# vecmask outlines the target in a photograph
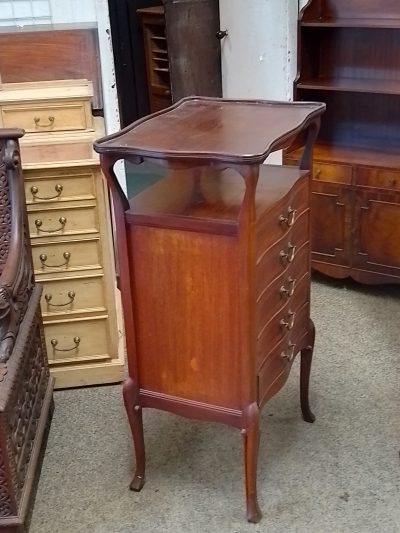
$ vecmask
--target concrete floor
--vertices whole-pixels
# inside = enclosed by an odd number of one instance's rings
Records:
[[[259,525],[246,524],[243,492],[240,432],[223,426],[185,420],[166,413],[150,411],[145,413],[145,431],[147,451],[147,483],[140,494],[128,491],[133,465],[132,449],[119,386],[102,387],[55,392],[56,408],[42,470],[31,526],[30,533],[254,533],[341,533],[400,533],[400,287],[368,288],[318,280],[313,285],[313,315],[317,328],[311,399],[318,420],[311,426],[300,419],[298,399],[298,367],[296,363],[287,385],[263,410],[259,468],[259,500],[265,516]]]

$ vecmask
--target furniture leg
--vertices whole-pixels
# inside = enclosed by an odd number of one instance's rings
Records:
[[[124,381],[123,388],[123,395],[125,407],[127,414],[134,442],[136,466],[135,474],[129,488],[135,491],[140,491],[144,485],[145,479],[145,450],[143,429],[142,410],[141,406],[137,404],[138,393],[138,389],[132,378],[128,378]]]
[[[249,408],[247,414],[247,426],[242,432],[244,443],[245,484],[246,490],[247,521],[254,523],[258,523],[262,517],[262,513],[259,507],[257,496],[257,466],[259,442],[260,435],[259,428],[259,410],[258,405],[254,403]]]
[[[315,327],[313,322],[310,318],[309,339],[308,346],[301,351],[300,381],[300,398],[302,414],[304,421],[312,423],[315,421],[315,416],[310,409],[309,400],[309,385],[311,368],[314,345],[315,337]]]

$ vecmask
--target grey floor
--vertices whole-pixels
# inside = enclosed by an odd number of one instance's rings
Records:
[[[318,331],[312,379],[312,403],[318,420],[311,426],[300,419],[298,401],[298,368],[296,364],[288,383],[263,411],[259,467],[259,499],[265,516],[259,525],[246,524],[244,513],[240,433],[225,426],[188,421],[162,412],[146,412],[145,417],[147,456],[147,483],[140,494],[128,491],[133,462],[130,438],[118,386],[62,391],[55,393],[56,409],[49,437],[31,525],[30,533],[73,533],[78,532],[115,533],[143,532],[150,533],[259,533],[400,532],[400,288],[365,288],[320,281],[313,283],[313,315]]]

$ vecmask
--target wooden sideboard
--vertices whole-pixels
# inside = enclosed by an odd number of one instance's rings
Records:
[[[308,402],[308,389],[315,330],[310,319],[310,175],[311,153],[324,105],[241,101],[194,97],[185,99],[168,109],[95,143],[113,198],[122,295],[126,329],[129,375],[124,385],[124,398],[136,449],[136,470],[131,489],[141,490],[145,475],[145,457],[141,408],[150,407],[162,409],[193,418],[222,422],[241,429],[244,442],[246,481],[247,515],[249,521],[258,522],[262,516],[257,501],[256,483],[260,409],[285,383],[296,355],[301,351],[301,408],[305,421],[314,422]],[[149,160],[164,170],[159,180],[129,200],[124,196],[112,167],[120,157],[138,165]],[[286,147],[302,132],[307,138],[304,156],[297,168],[262,165],[269,153]]]
[[[351,277],[362,283],[398,283],[400,279],[400,137],[398,124],[400,119],[400,60],[397,51],[400,45],[400,3],[380,0],[310,0],[300,14],[299,20],[298,75],[294,84],[295,100],[317,100],[327,103],[327,112],[323,119],[320,136],[314,152],[312,244],[312,264],[314,269],[330,276],[341,278]],[[302,152],[293,151],[286,154],[285,162],[297,164]]]
[[[116,288],[113,247],[107,190],[101,172],[97,155],[93,150],[93,139],[104,133],[103,118],[92,116],[91,107],[92,87],[88,81],[71,80],[56,82],[5,84],[0,92],[0,120],[5,126],[20,125],[27,133],[21,141],[21,152],[23,161],[26,198],[35,277],[44,287],[41,302],[49,364],[57,388],[116,382],[121,381],[124,370],[124,348],[122,338],[122,320],[119,303],[119,294]]]

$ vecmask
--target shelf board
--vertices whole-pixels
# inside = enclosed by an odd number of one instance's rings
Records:
[[[305,21],[300,22],[302,27],[331,27],[354,28],[393,28],[395,29],[400,28],[400,19],[376,19],[360,18],[346,19],[321,19]]]
[[[152,69],[154,72],[169,73],[169,68],[155,67]]]
[[[354,165],[373,166],[373,167],[380,166],[384,168],[400,168],[400,146],[398,151],[392,150],[384,150],[364,148],[353,146],[348,146],[324,143],[320,142],[315,144],[313,155],[313,159],[322,162]],[[300,149],[292,152],[288,152],[288,156],[298,158],[301,156],[302,150]]]
[[[300,80],[297,84],[298,88],[310,90],[339,91],[350,92],[375,93],[400,95],[400,80],[368,79],[358,79],[344,78],[340,79],[326,78],[314,78],[316,79]]]

